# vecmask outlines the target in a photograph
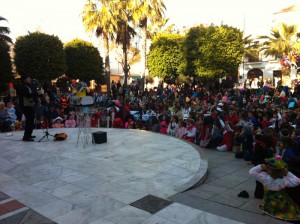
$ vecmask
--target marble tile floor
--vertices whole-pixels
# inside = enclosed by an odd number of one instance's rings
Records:
[[[113,223],[117,224],[154,223],[202,223],[211,220],[217,220],[223,223],[237,223],[237,222],[177,203],[172,203],[153,214],[130,205],[130,204],[150,195],[159,198],[168,200],[171,196],[188,189],[201,180],[206,174],[208,164],[198,148],[193,145],[172,137],[145,131],[117,129],[88,129],[88,145],[83,144],[82,139],[77,144],[78,129],[49,129],[50,134],[65,132],[69,137],[64,141],[53,141],[51,136],[38,142],[44,135],[43,130],[33,130],[37,137],[35,142],[21,142],[23,132],[14,132],[12,137],[0,132],[0,191],[8,198],[3,199],[3,204],[11,203],[12,200],[16,207],[13,211],[3,209],[0,223],[39,223],[40,219],[45,218],[45,223],[80,224]],[[98,144],[92,144],[92,133],[96,131],[107,131],[108,143]]]
[[[273,218],[262,213],[258,208],[258,204],[261,203],[261,200],[254,198],[255,182],[254,178],[249,175],[249,170],[252,166],[242,159],[236,159],[233,152],[219,152],[215,150],[204,149],[204,153],[208,161],[208,172],[207,177],[204,183],[192,189],[174,195],[169,198],[169,200],[200,210],[240,222],[250,224],[282,224],[286,222]],[[237,195],[242,191],[247,191],[249,194],[249,198],[242,198]]]

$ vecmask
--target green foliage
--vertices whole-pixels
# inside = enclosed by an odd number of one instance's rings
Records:
[[[257,38],[266,40],[264,41],[260,50],[267,56],[275,56],[275,58],[282,56],[283,54],[287,54],[292,51],[298,51],[299,49],[299,42],[297,39],[298,35],[297,31],[298,27],[297,25],[288,25],[284,23],[282,23],[277,27],[273,27],[271,30],[271,35],[269,36],[260,36]]]
[[[13,43],[11,38],[7,35],[10,34],[10,29],[8,27],[0,26],[0,40],[3,41],[7,42],[8,43]],[[0,22],[3,21],[7,21],[4,17],[0,16]]]
[[[59,77],[64,74],[67,68],[65,56],[65,53],[63,49],[63,44],[60,39],[56,36],[38,32],[34,32],[27,35],[18,37],[18,38],[15,44],[15,63],[17,71],[21,75],[28,75],[40,81],[48,81]]]
[[[75,39],[65,45],[66,61],[68,66],[67,73],[66,71],[67,76],[73,79],[80,79],[81,81],[88,82],[91,80],[96,80],[97,84],[98,83],[102,82],[103,78],[103,64],[103,60],[100,55],[98,50],[90,43],[79,39]]]
[[[200,26],[192,28],[187,34],[184,45],[184,52],[185,62],[183,67],[182,67],[184,74],[189,76],[194,75],[205,77],[218,78],[227,75],[237,75],[238,67],[241,62],[244,51],[243,38],[243,33],[236,28],[224,25],[218,26],[212,25],[208,27]]]
[[[206,38],[207,34],[207,30],[204,26],[200,25],[201,26],[193,27],[191,28],[185,37],[183,48],[184,60],[182,68],[181,66],[181,71],[183,74],[190,75],[195,75],[196,73],[196,66],[195,62],[199,57],[199,46],[201,46],[204,42]],[[202,39],[200,38],[203,37]]]
[[[248,59],[249,62],[254,62],[259,61],[259,46],[260,48],[259,41],[254,40],[250,34],[243,39],[244,45],[244,57]]]
[[[182,53],[181,46],[183,39],[182,35],[176,34],[162,34],[155,37],[150,48],[150,51],[147,60],[148,68],[151,76],[157,76],[161,78],[171,78],[179,76],[179,68],[181,63],[183,59],[183,55]]]
[[[13,79],[12,69],[12,65],[10,56],[9,52],[10,50],[9,46],[5,41],[1,40],[0,41],[0,80],[1,78],[0,86],[0,90],[1,92],[7,90],[8,88],[8,83],[12,81]]]

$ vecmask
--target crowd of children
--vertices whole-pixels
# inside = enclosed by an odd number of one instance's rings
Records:
[[[300,175],[299,169],[300,159],[300,107],[298,101],[300,94],[296,89],[292,92],[290,88],[280,86],[273,88],[258,87],[256,91],[246,88],[213,88],[207,89],[200,85],[196,86],[184,85],[180,86],[168,85],[164,88],[161,84],[155,89],[140,91],[134,86],[130,89],[118,91],[123,86],[119,85],[114,88],[113,98],[99,92],[92,93],[95,100],[94,106],[90,107],[85,115],[90,117],[92,127],[120,128],[129,129],[141,129],[160,133],[182,139],[200,146],[205,149],[211,149],[223,152],[234,151],[236,159],[243,159],[256,166],[250,173],[256,176],[257,180],[255,198],[265,198],[260,207],[273,215],[283,219],[290,219],[294,217],[280,215],[267,209],[266,198],[275,198],[269,193],[291,186],[296,186],[292,179],[299,180],[284,169],[293,170],[296,176]],[[42,99],[36,108],[36,128],[73,128],[78,126],[78,117],[82,112],[82,108],[65,103],[61,105],[49,102],[45,104]],[[283,185],[275,189],[271,188],[265,180],[270,177],[275,180],[290,177],[291,184]],[[262,174],[261,170],[270,170],[278,168],[272,166],[271,161],[280,165],[280,169],[285,170],[281,175],[277,176],[273,173]],[[9,112],[13,108],[17,111],[17,101],[14,107],[10,104],[5,107],[1,104],[0,117],[3,118],[3,111]],[[300,202],[299,196],[293,196],[294,206],[297,213]],[[289,194],[299,195],[299,188],[295,190]],[[19,119],[17,113],[15,118],[10,117],[12,123]],[[269,188],[268,193],[264,190]]]

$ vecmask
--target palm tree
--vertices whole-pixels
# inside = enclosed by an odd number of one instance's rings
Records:
[[[111,8],[111,0],[100,0],[95,3],[91,0],[88,0],[87,4],[85,4],[84,9],[82,13],[82,17],[83,23],[86,29],[86,32],[95,32],[96,36],[102,38],[104,44],[105,64],[105,70],[107,89],[108,96],[112,95],[111,94],[110,87],[110,61],[109,54],[110,50],[109,45],[110,41],[114,39],[114,34],[116,30],[117,24],[116,18],[113,14]]]
[[[122,63],[123,69],[125,76],[124,84],[125,88],[127,86],[128,76],[129,74],[130,66],[128,62],[128,50],[130,49],[130,45],[131,41],[136,34],[135,30],[125,21],[120,20],[119,23],[120,30],[119,31],[117,34],[116,38],[116,42],[118,45],[122,45],[123,54],[123,58]]]
[[[128,62],[128,50],[130,47],[130,43],[133,38],[136,34],[136,33],[134,29],[131,25],[133,21],[133,17],[132,16],[136,6],[136,0],[114,0],[112,4],[112,9],[113,13],[116,17],[117,22],[116,37],[116,43],[120,45],[121,44],[122,45],[123,53],[123,62],[122,64],[125,77],[124,78],[124,85],[126,88],[127,84],[128,78],[130,68]]]
[[[298,26],[296,25],[288,25],[284,23],[280,24],[279,28],[272,28],[271,32],[271,36],[261,36],[258,38],[263,39],[268,39],[262,44],[261,51],[267,56],[275,56],[275,58],[279,58],[283,56],[284,55],[288,55],[292,52],[294,52],[298,50],[300,50],[296,48],[299,47],[299,41],[298,43],[299,35],[297,32]],[[281,72],[284,77],[286,77],[290,75],[291,70],[291,66],[288,64],[283,63],[281,67],[282,67]]]
[[[147,51],[147,40],[151,35],[151,30],[155,29],[157,26],[161,27],[165,25],[167,21],[164,17],[164,10],[166,10],[166,7],[163,1],[164,0],[141,0],[139,1],[137,0],[133,15],[132,14],[134,22],[135,20],[135,25],[141,28],[141,37],[142,43],[141,58],[143,66],[142,73],[142,87],[144,90],[144,80],[146,72],[146,67],[147,67],[146,63]]]
[[[284,23],[283,23],[281,24],[280,24],[279,28],[272,28],[271,32],[271,36],[261,36],[257,38],[262,39],[266,39],[265,43],[264,41],[260,50],[263,51],[266,56],[275,56],[276,59],[284,54],[287,54],[295,50],[296,44],[299,43],[298,40],[299,35],[297,32],[298,25],[288,25]]]
[[[244,57],[248,59],[251,62],[260,60],[259,59],[259,46],[258,41],[255,41],[255,38],[254,40],[250,34],[243,39],[244,45]]]
[[[8,27],[4,27],[0,26],[0,40],[11,43],[13,43],[11,38],[7,35],[10,34],[10,29]],[[0,16],[0,22],[3,21],[8,21],[5,18]]]
[[[7,83],[11,82],[13,80],[12,63],[10,53],[10,46],[13,42],[11,38],[7,35],[10,33],[10,29],[8,27],[0,26],[0,78],[1,80],[0,89],[4,90],[8,87]],[[3,21],[7,21],[5,18],[0,16],[0,22]]]

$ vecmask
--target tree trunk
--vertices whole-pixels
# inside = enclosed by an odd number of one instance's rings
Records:
[[[129,69],[128,63],[127,46],[127,41],[128,43],[127,37],[128,39],[127,32],[127,25],[128,27],[127,23],[125,26],[124,33],[123,48],[124,64],[123,70],[124,72],[125,78],[124,83],[124,87],[127,88],[127,84]]]
[[[105,73],[107,89],[107,94],[109,98],[111,95],[110,78],[110,64],[109,51],[110,53],[109,45],[109,41],[107,36],[104,37],[104,42],[105,58]]]
[[[145,84],[145,80],[147,65],[147,22],[145,22],[145,24],[142,28],[141,37],[142,43],[141,56],[142,72],[141,70],[142,86],[142,90],[144,90]]]

